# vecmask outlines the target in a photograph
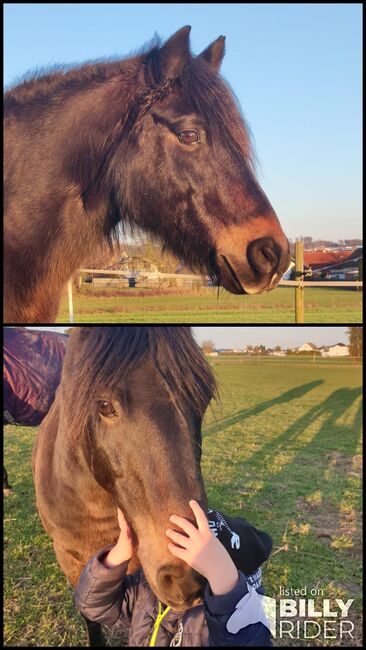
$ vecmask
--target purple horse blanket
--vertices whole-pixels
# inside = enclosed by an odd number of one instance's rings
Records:
[[[35,426],[39,425],[49,410],[54,399],[56,390],[60,382],[62,367],[68,336],[48,331],[29,330],[25,328],[4,327],[4,421],[12,421],[27,426]]]

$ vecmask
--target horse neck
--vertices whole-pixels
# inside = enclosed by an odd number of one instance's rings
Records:
[[[114,190],[111,179],[106,172],[109,164],[111,150],[117,143],[135,97],[140,94],[145,82],[141,83],[142,65],[127,65],[125,75],[122,70],[104,83],[90,84],[68,99],[64,108],[61,122],[55,134],[56,147],[64,170],[66,202],[63,207],[62,216],[64,234],[69,237],[68,248],[74,259],[74,265],[93,251],[97,243],[101,243],[109,228],[108,213],[117,207],[110,202],[114,196]],[[82,231],[80,224],[86,227]],[[54,120],[58,123],[58,117]]]
[[[19,139],[29,152],[28,164],[25,168],[26,177],[21,179],[27,194],[21,226],[22,238],[14,237],[15,219],[19,220],[18,214],[9,214],[7,237],[14,247],[12,255],[19,258],[19,266],[16,270],[9,263],[9,278],[14,276],[13,287],[16,283],[19,296],[23,293],[28,304],[27,316],[20,319],[26,322],[33,318],[32,304],[36,305],[35,322],[39,322],[41,312],[45,321],[63,286],[85,259],[93,254],[102,243],[119,216],[115,206],[111,225],[110,221],[112,188],[101,184],[97,192],[95,180],[101,172],[109,148],[125,119],[134,97],[142,90],[142,67],[137,57],[119,65],[118,72],[115,64],[111,64],[111,77],[106,81],[97,81],[93,78],[60,101],[43,105],[41,115],[34,110],[29,129],[20,114],[19,121],[10,122],[8,148],[12,148],[13,136]],[[16,177],[10,179],[10,192],[25,192],[16,188]],[[109,64],[101,64],[105,71]],[[84,198],[89,191],[88,202]],[[23,194],[19,199],[18,206],[23,198]],[[38,176],[33,175],[38,168]]]

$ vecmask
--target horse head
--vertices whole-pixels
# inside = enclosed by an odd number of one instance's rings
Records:
[[[193,519],[188,500],[193,498],[200,502],[204,509],[208,506],[200,467],[201,445],[201,420],[214,391],[214,380],[202,354],[187,328],[143,327],[97,327],[73,331],[65,360],[61,390],[63,410],[66,415],[65,428],[69,431],[77,431],[77,445],[84,455],[89,471],[101,488],[113,497],[115,525],[117,516],[116,505],[123,511],[138,540],[138,557],[150,586],[161,601],[178,610],[184,610],[200,602],[204,579],[186,564],[172,555],[168,549],[169,540],[164,531],[172,525],[168,518],[174,513]],[[99,513],[104,521],[109,513]],[[91,523],[88,537],[94,535]],[[89,495],[78,495],[85,500]]]
[[[255,177],[252,148],[248,131],[233,94],[219,73],[224,53],[225,38],[221,36],[198,56],[192,56],[189,49],[189,27],[183,27],[161,47],[155,46],[142,58],[144,90],[136,100],[125,124],[125,138],[121,135],[121,146],[115,149],[110,162],[109,172],[118,202],[123,206],[124,218],[155,235],[170,249],[190,266],[207,273],[232,293],[257,293],[274,289],[289,265],[289,245],[274,210]]]

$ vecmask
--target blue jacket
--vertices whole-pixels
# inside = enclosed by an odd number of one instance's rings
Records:
[[[160,625],[156,640],[155,646],[170,646],[175,636],[175,645],[212,647],[227,646],[252,647],[271,647],[271,637],[268,627],[258,620],[261,616],[258,611],[261,607],[260,599],[256,596],[263,593],[260,583],[261,568],[255,574],[247,577],[239,570],[239,582],[232,591],[224,595],[213,595],[208,584],[204,591],[204,603],[192,608],[184,613],[171,610],[166,614]],[[103,565],[102,560],[113,546],[109,545],[100,550],[85,566],[80,576],[74,595],[76,607],[90,620],[129,630],[129,646],[148,647],[158,613],[158,601],[147,582],[142,569],[126,576],[128,561],[111,569]],[[235,610],[239,602],[249,593],[257,601],[254,608],[243,603]],[[227,625],[236,632],[228,632]],[[229,619],[235,623],[230,625]]]

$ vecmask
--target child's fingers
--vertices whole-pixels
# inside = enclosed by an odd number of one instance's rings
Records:
[[[167,529],[165,534],[177,544],[181,545],[182,547],[187,548],[187,543],[189,543],[190,539],[184,535],[172,529]]]
[[[196,527],[188,520],[178,515],[173,515],[169,518],[171,522],[176,524],[190,536],[194,535],[197,531]]]
[[[168,546],[169,551],[176,557],[185,561],[187,556],[187,551],[184,549],[179,548],[179,547],[172,543],[169,543]]]
[[[189,504],[195,516],[199,531],[205,531],[208,527],[209,529],[208,522],[208,521],[205,513],[196,500],[190,500]]]

